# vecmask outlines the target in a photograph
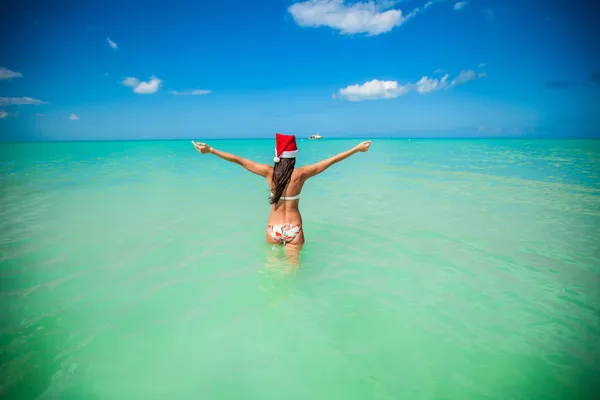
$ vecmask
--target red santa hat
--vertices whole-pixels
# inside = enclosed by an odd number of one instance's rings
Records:
[[[280,162],[280,158],[296,158],[298,150],[296,143],[296,139],[294,135],[288,135],[276,133],[276,145],[274,161],[276,163]]]

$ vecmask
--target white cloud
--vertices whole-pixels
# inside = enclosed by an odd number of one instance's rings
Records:
[[[378,99],[394,99],[408,92],[409,89],[405,86],[399,85],[397,81],[382,81],[374,79],[361,85],[355,84],[339,90],[338,94],[333,96],[336,98],[341,98],[350,101],[377,100]]]
[[[154,76],[151,76],[149,81],[145,82],[141,81],[137,78],[133,77],[127,77],[121,82],[125,86],[132,87],[134,92],[140,94],[151,94],[155,93],[159,90],[162,85],[163,81]]]
[[[0,67],[0,79],[9,79],[22,77],[22,74],[18,72],[15,72],[3,67]]]
[[[191,90],[181,91],[171,90],[170,93],[174,95],[206,95],[211,93],[213,92],[209,90],[199,89],[194,89],[196,90]]]
[[[486,64],[484,63],[480,63],[478,66],[478,68],[482,68],[486,66]]]
[[[46,104],[46,102],[28,97],[14,98],[8,98],[0,97],[0,105],[35,105]]]
[[[74,121],[78,120],[81,118],[75,114],[72,114],[69,116],[69,120]]]
[[[111,48],[116,50],[117,48],[118,50],[118,45],[109,38],[108,37],[106,38],[108,43]]]
[[[467,6],[468,4],[468,2],[466,1],[460,1],[456,3],[455,4],[453,8],[456,11],[460,10]]]
[[[358,84],[348,86],[339,90],[333,97],[355,102],[369,100],[392,99],[399,97],[413,91],[421,94],[425,94],[448,89],[460,85],[465,84],[473,80],[482,78],[486,76],[486,72],[477,73],[472,70],[462,70],[453,80],[449,81],[449,74],[445,75],[440,79],[423,76],[420,80],[415,83],[408,83],[403,85],[396,81],[382,81],[375,79],[360,85]]]
[[[148,82],[141,82],[132,90],[136,93],[141,94],[149,94],[156,93],[159,89],[162,84],[162,80],[161,80],[154,76],[152,76]]]
[[[365,33],[369,35],[377,35],[391,31],[395,27],[399,26],[417,14],[421,10],[417,8],[404,17],[402,10],[396,9],[388,9],[390,2],[383,2],[377,3],[372,0],[345,5],[345,0],[307,0],[302,2],[298,2],[290,6],[288,10],[297,24],[304,27],[319,27],[326,26],[338,30],[344,34],[354,34]],[[431,6],[434,2],[430,1],[423,7],[423,10]]]

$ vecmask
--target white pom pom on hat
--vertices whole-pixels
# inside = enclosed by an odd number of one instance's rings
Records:
[[[273,160],[274,160],[275,163],[279,163],[280,161],[280,157],[275,156]]]

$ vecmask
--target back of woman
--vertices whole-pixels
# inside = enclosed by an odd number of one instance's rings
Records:
[[[300,194],[304,185],[305,181],[302,177],[302,171],[298,168],[294,168],[288,183],[284,187],[280,197],[276,199],[277,189],[276,180],[272,178],[270,184],[272,196],[270,196],[269,200],[272,205],[272,210],[289,210],[298,209]]]
[[[287,135],[276,133],[276,146],[273,166],[258,163],[232,154],[217,150],[204,143],[191,142],[201,154],[213,154],[223,159],[240,165],[249,171],[266,179],[270,188],[270,193],[268,199],[272,207],[267,225],[266,236],[267,243],[286,246],[286,254],[288,253],[297,259],[300,250],[305,242],[304,231],[302,227],[302,218],[299,208],[300,196],[304,185],[308,179],[323,172],[332,165],[358,152],[365,152],[369,149],[371,142],[367,141],[361,143],[351,149],[311,165],[296,168],[296,159],[298,151],[294,135]]]

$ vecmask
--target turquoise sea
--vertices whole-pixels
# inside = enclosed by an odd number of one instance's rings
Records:
[[[0,280],[0,399],[328,399],[593,399],[600,391],[600,140],[374,140],[370,150],[336,165],[306,184],[300,202],[307,241],[298,271],[289,269],[278,250],[264,244],[264,232],[269,212],[267,182],[236,165],[196,152],[189,141],[38,143],[0,145]],[[207,140],[213,147],[271,164],[274,140]],[[353,147],[360,139],[311,141],[298,140],[300,166]]]

